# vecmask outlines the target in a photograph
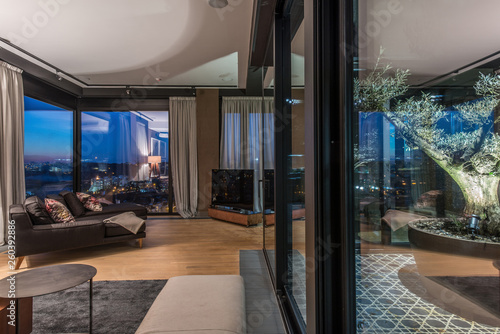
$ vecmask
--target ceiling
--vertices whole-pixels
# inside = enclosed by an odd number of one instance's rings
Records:
[[[103,1],[93,0],[81,1],[59,0],[2,0],[3,9],[0,13],[0,37],[5,39],[83,82],[76,82],[81,86],[139,86],[196,87],[205,86],[246,88],[251,26],[254,1],[230,0],[227,8],[217,9],[210,7],[207,0],[111,0]],[[359,67],[361,76],[374,66],[381,46],[384,50],[382,62],[391,64],[395,68],[410,69],[410,84],[421,85],[437,78],[444,79],[481,65],[474,62],[500,51],[500,22],[497,18],[499,0],[481,0],[480,6],[473,0],[358,0],[358,28]],[[292,46],[294,68],[303,69],[303,26],[300,26]],[[303,73],[295,69],[294,86],[303,85]],[[0,47],[25,57],[21,52],[0,41]],[[272,70],[265,81],[272,86]],[[71,78],[61,74],[63,78],[71,82]],[[47,66],[27,57],[43,67]]]
[[[220,9],[211,8],[206,0],[109,0],[105,1],[93,0],[80,1],[58,0],[49,1],[29,0],[3,0],[0,15],[0,37],[5,39],[89,85],[204,86],[245,88],[247,76],[253,1],[230,1],[227,7]],[[0,46],[20,54],[14,49],[0,42]]]
[[[481,64],[469,65],[500,50],[500,22],[498,15],[500,4],[499,0],[483,0],[479,1],[469,0],[360,0],[358,9],[359,29],[359,66],[360,70],[372,69],[378,57],[380,48],[384,48],[382,62],[392,64],[393,68],[409,69],[411,73],[410,84],[419,85],[464,67],[458,74]]]

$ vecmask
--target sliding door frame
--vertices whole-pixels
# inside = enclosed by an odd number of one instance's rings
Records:
[[[307,307],[307,333],[356,333],[355,282],[355,255],[354,224],[352,220],[352,179],[353,153],[351,135],[353,123],[352,115],[353,59],[347,51],[354,48],[353,0],[306,0],[306,18],[313,21],[306,24],[306,50],[311,50],[306,56],[306,151],[311,153],[306,169],[306,252],[308,259],[313,258],[314,269],[308,268]]]
[[[275,200],[275,268],[269,270],[275,289],[283,319],[289,333],[306,333],[305,324],[293,296],[289,292],[286,286],[289,282],[290,269],[289,258],[292,242],[292,197],[293,191],[292,186],[288,179],[292,167],[291,163],[292,147],[292,86],[291,51],[292,29],[291,25],[292,15],[291,11],[293,2],[299,0],[278,1],[275,13],[274,30],[274,76],[275,84],[274,88],[275,102]],[[267,255],[268,268],[273,266]]]

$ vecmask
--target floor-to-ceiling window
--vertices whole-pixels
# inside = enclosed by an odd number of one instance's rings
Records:
[[[281,307],[290,324],[290,329],[298,333],[306,331],[306,250],[305,189],[305,163],[308,155],[305,149],[305,110],[304,106],[305,92],[305,73],[304,62],[305,50],[304,1],[296,0],[287,3],[284,7],[279,5],[275,17],[274,39],[276,44],[274,50],[274,66],[267,69],[263,81],[263,87],[273,87],[275,99],[275,158],[276,162],[275,177],[275,198],[276,226],[265,228],[265,247],[276,289],[280,295]]]
[[[354,18],[356,25],[354,40],[343,50],[352,66],[353,88],[349,98],[353,107],[352,142],[352,178],[353,196],[348,199],[354,209],[351,218],[355,225],[355,240],[356,321],[358,333],[496,333],[500,332],[499,246],[500,206],[498,197],[500,150],[500,142],[497,125],[500,79],[498,72],[500,65],[499,49],[494,32],[500,27],[495,17],[499,2],[493,1],[475,2],[470,0],[446,1],[377,1],[357,0],[355,4]]]
[[[291,215],[288,222],[291,239],[288,243],[288,260],[289,275],[286,287],[296,304],[302,322],[306,323],[306,275],[305,232],[305,162],[306,156],[305,152],[304,81],[304,40],[303,1],[294,1],[290,9],[290,23],[291,64],[290,68],[291,98],[288,102],[291,106],[291,117],[290,121],[291,131],[291,152],[289,152],[290,169],[287,177],[287,181],[291,188],[291,197],[288,205]]]
[[[26,186],[26,196],[36,196],[43,198],[50,194],[56,194],[64,190],[73,191],[73,112],[55,106],[29,97],[24,97],[25,115],[25,147],[24,151]]]
[[[81,121],[81,155],[82,159],[81,168],[81,190],[114,203],[130,202],[145,206],[150,213],[167,213],[175,211],[175,203],[171,189],[169,161],[169,123],[168,112],[163,111],[119,112],[99,112],[82,112]]]
[[[276,229],[274,216],[273,214],[272,220],[269,215],[263,217],[265,222],[263,229],[263,248],[269,263],[269,269],[275,274],[276,256],[275,250],[276,248]],[[275,170],[273,165],[273,169],[265,171],[263,189],[265,195],[263,201],[268,202],[265,207],[275,212]],[[265,91],[274,93],[274,66],[269,66],[264,68],[262,77],[263,91],[263,98],[265,98]],[[272,154],[275,155],[274,131],[272,132],[263,132],[264,142],[272,144]],[[274,116],[274,109],[273,111],[273,118]]]

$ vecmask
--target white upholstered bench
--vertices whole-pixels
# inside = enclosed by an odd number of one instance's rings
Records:
[[[246,318],[244,285],[242,276],[232,275],[194,275],[190,276],[180,276],[171,278],[159,294],[146,315],[135,334],[167,333],[198,334],[202,333],[221,334],[246,334]]]

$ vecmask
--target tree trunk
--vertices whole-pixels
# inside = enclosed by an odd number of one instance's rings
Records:
[[[498,186],[500,178],[492,175],[471,175],[465,172],[461,169],[456,169],[444,168],[461,188],[466,202],[464,213],[469,215],[474,214],[480,215],[481,219],[487,220],[487,230],[490,235],[500,236],[500,206],[498,194]]]
[[[482,219],[487,221],[487,232],[495,236],[500,236],[500,206],[498,194],[498,186],[500,177],[492,175],[472,175],[463,170],[464,165],[457,166],[452,164],[452,159],[447,155],[441,152],[428,142],[419,136],[417,132],[407,124],[395,113],[389,112],[384,114],[400,132],[403,137],[411,143],[418,147],[432,159],[454,179],[462,190],[466,203],[464,210],[464,214],[475,214],[480,215]]]

